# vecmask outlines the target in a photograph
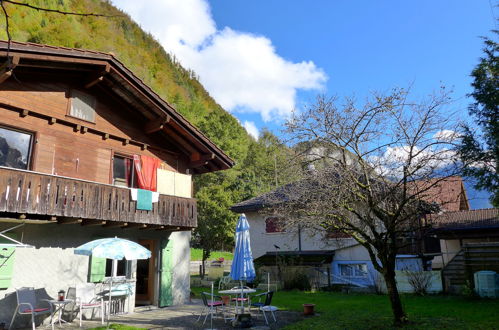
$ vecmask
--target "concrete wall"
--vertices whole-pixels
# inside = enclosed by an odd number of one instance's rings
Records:
[[[288,227],[286,232],[274,233],[266,233],[265,220],[267,216],[255,212],[251,212],[246,214],[250,227],[250,236],[253,258],[257,258],[263,255],[267,252],[273,252],[278,251],[274,245],[280,246],[280,251],[298,251],[299,247],[298,230]],[[353,244],[353,239],[327,239],[323,233],[310,230],[304,229],[301,232],[301,247],[302,251],[313,250],[333,250],[339,247]]]
[[[186,303],[189,299],[190,291],[190,274],[189,270],[190,256],[190,245],[191,231],[183,231],[181,232],[172,232],[169,238],[174,240],[173,257],[173,265],[174,269],[173,276],[173,301],[174,305],[178,305]]]
[[[66,290],[80,283],[86,283],[88,274],[89,262],[89,257],[76,255],[73,253],[74,248],[84,243],[97,238],[117,236],[135,241],[139,239],[154,239],[158,240],[169,237],[171,232],[163,231],[153,231],[129,229],[111,229],[98,226],[63,225],[53,224],[28,224],[15,230],[17,237],[22,237],[23,242],[34,246],[34,248],[16,248],[12,282],[8,289],[0,290],[0,323],[10,321],[16,306],[16,300],[15,289],[22,287],[33,287],[38,290],[37,295],[38,299],[47,298],[56,298],[59,290]],[[180,304],[187,301],[190,292],[189,283],[189,266],[190,252],[189,248],[190,232],[176,232],[171,234],[174,240],[174,278],[173,282],[174,296],[174,304]],[[15,223],[0,222],[0,231],[12,227]],[[135,283],[135,269],[131,269],[131,281]],[[135,297],[130,296],[130,308],[134,306]],[[155,301],[157,301],[158,276],[156,276],[156,297]],[[159,264],[157,260],[155,270]],[[98,286],[97,290],[101,290]]]

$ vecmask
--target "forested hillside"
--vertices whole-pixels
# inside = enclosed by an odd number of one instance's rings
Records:
[[[55,13],[49,13],[11,4],[5,3],[10,19],[10,31],[13,40],[95,50],[112,53],[136,74],[235,160],[237,165],[231,170],[203,175],[195,178],[195,188],[199,209],[199,227],[195,234],[195,244],[204,246],[208,250],[212,249],[229,248],[232,244],[234,227],[237,216],[228,209],[232,204],[269,190],[290,179],[280,169],[286,154],[286,149],[272,133],[264,132],[258,142],[251,138],[235,118],[223,109],[210,96],[197,79],[195,72],[184,69],[173,56],[167,53],[151,35],[146,33],[124,13],[103,0],[29,0],[30,5],[81,13],[96,13],[120,16],[111,18],[63,15]],[[5,24],[2,16],[0,38],[7,39]]]

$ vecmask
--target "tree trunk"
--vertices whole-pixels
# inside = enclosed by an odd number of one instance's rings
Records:
[[[403,308],[398,290],[396,285],[395,272],[394,270],[387,270],[384,274],[385,284],[386,282],[387,292],[389,297],[394,318],[394,325],[398,326],[408,322],[408,320]]]

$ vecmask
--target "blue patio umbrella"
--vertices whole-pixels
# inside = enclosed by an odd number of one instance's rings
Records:
[[[239,280],[241,285],[241,299],[243,296],[243,292],[242,281],[248,281],[250,282],[254,280],[256,276],[251,249],[250,241],[249,224],[246,218],[245,214],[241,214],[236,227],[235,248],[231,271],[230,275],[233,280]],[[244,306],[243,311],[244,313]]]
[[[78,255],[83,255],[109,259],[113,259],[112,269],[112,273],[109,288],[109,306],[111,305],[112,293],[112,284],[116,266],[116,262],[113,260],[120,260],[124,259],[129,260],[147,259],[151,257],[151,252],[139,244],[129,240],[113,237],[115,238],[106,238],[94,240],[86,243],[74,249],[74,253]],[[109,315],[107,320],[109,328]]]

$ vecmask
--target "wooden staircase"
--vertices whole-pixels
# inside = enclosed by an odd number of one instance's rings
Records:
[[[444,290],[447,292],[456,293],[460,293],[464,285],[468,284],[472,287],[474,287],[473,278],[473,274],[478,271],[485,270],[490,270],[499,272],[499,243],[466,243],[462,248],[457,255],[449,261],[442,271],[442,276],[444,283]]]

